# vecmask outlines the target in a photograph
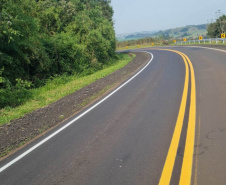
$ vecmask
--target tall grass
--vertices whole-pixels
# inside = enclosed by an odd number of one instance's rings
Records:
[[[44,86],[39,88],[29,90],[29,96],[25,102],[21,105],[13,108],[9,106],[5,107],[0,110],[0,125],[10,122],[12,120],[17,119],[22,117],[26,114],[31,112],[39,108],[41,108],[53,102],[58,100],[63,97],[72,93],[88,85],[97,80],[106,76],[119,69],[123,67],[131,61],[135,57],[134,53],[132,58],[127,54],[118,54],[118,59],[109,66],[105,65],[103,69],[92,74],[87,76],[75,75],[70,76],[66,75],[59,76],[48,80]]]

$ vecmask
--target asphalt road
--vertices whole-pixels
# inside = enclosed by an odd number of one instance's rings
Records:
[[[27,184],[39,184],[114,185],[147,185],[158,185],[162,175],[172,138],[175,132],[175,128],[178,118],[178,114],[181,109],[181,102],[186,79],[185,60],[177,53],[164,50],[146,49],[146,51],[151,52],[154,57],[151,62],[143,71],[127,84],[116,92],[106,100],[72,124],[19,160],[0,172],[0,185]],[[189,57],[194,67],[196,87],[196,102],[195,143],[191,146],[194,150],[192,157],[191,184],[206,185],[225,185],[226,157],[226,113],[226,53],[220,51],[198,48],[172,47],[171,49],[183,52]],[[174,149],[176,153],[170,180],[170,184],[179,184],[184,162],[184,150],[187,146],[186,139],[189,126],[189,115],[191,114],[192,90],[191,66],[188,86],[185,111],[178,148]],[[15,158],[59,129],[59,127],[0,162],[0,169]]]

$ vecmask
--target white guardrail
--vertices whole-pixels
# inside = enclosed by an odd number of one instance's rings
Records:
[[[212,43],[212,42],[219,43],[217,42],[222,41],[224,44],[226,42],[226,38],[208,38],[210,39],[195,40],[181,41],[175,42],[175,44],[190,44],[195,43],[193,44],[200,43],[198,44],[203,43],[209,43],[207,42]]]

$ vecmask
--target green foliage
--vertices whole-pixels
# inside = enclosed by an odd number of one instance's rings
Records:
[[[99,79],[104,77],[121,68],[130,62],[135,56],[131,57],[131,55],[125,54],[117,54],[116,59],[112,59],[108,64],[103,66],[103,69],[96,72],[90,75],[85,76],[80,74],[71,75],[65,74],[60,76],[56,75],[46,80],[45,85],[41,87],[33,89],[29,89],[29,83],[19,80],[18,79],[19,83],[23,83],[18,87],[20,91],[24,90],[25,93],[20,95],[15,93],[13,90],[14,94],[9,91],[2,92],[6,95],[0,94],[0,98],[7,97],[7,94],[8,93],[12,93],[8,95],[12,97],[8,100],[0,100],[1,102],[6,101],[12,101],[6,104],[12,103],[13,106],[19,97],[20,98],[17,104],[21,106],[17,106],[5,107],[2,109],[0,109],[0,125],[8,122],[14,119],[22,118],[25,114],[32,112],[32,111],[45,106],[53,102],[86,86]],[[103,94],[106,91],[102,91]],[[2,88],[0,92],[1,93]]]
[[[9,91],[18,92],[16,96],[19,100],[22,92],[26,95],[26,90],[28,87],[24,84],[29,84],[33,87],[43,86],[50,77],[65,74],[78,74],[83,75],[90,74],[98,70],[102,69],[104,64],[115,57],[115,34],[112,21],[113,11],[109,0],[31,0],[0,0],[0,69],[2,69],[0,75],[0,86],[1,92],[0,107],[11,105],[15,106],[23,102],[22,100],[15,103],[7,103],[5,97]],[[13,97],[11,102],[16,102]]]
[[[0,69],[0,84],[3,84],[5,82],[5,78],[3,77],[2,76],[2,75],[4,68],[2,69]]]
[[[31,98],[32,97],[31,91],[30,93],[29,89],[31,86],[31,82],[25,81],[20,79],[16,79],[16,84],[17,85],[13,86],[8,82],[10,81],[4,81],[5,85],[5,88],[1,88],[0,91],[0,108],[6,107],[7,106],[14,107],[20,105]]]
[[[207,30],[208,31],[207,35],[212,38],[218,37],[219,38],[221,37],[221,33],[225,33],[226,31],[226,15],[224,15],[220,16],[218,19],[217,18],[215,22],[209,24]]]
[[[141,45],[145,44],[149,44],[149,45],[154,42],[155,43],[161,41],[159,40],[163,40],[163,36],[158,37],[160,38],[156,38],[152,37],[140,39],[134,40],[123,41],[117,42],[117,48],[125,47],[128,46]]]

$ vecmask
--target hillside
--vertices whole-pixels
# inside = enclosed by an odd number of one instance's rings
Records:
[[[174,38],[180,38],[184,37],[191,38],[201,36],[199,35],[206,36],[207,32],[207,26],[206,24],[202,24],[200,25],[188,25],[184,27],[179,27],[177,28],[158,31],[148,32],[144,32],[127,34],[123,34],[117,35],[117,40],[120,41],[131,40],[135,40],[148,37],[154,37],[163,36],[167,39],[171,37]]]
[[[129,33],[121,34],[117,34],[116,36],[118,41],[133,40],[135,40],[143,38],[149,37],[159,31],[144,31],[142,32]]]

